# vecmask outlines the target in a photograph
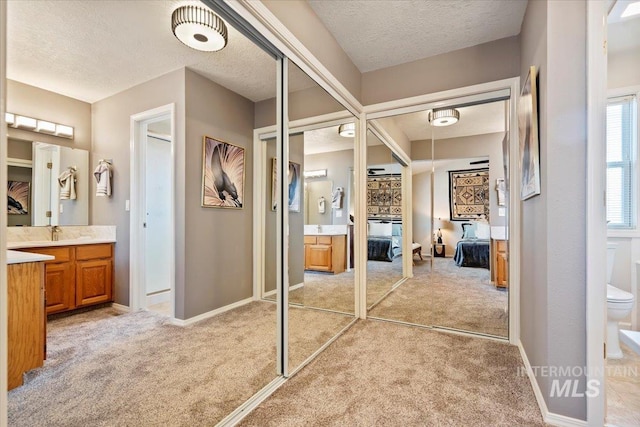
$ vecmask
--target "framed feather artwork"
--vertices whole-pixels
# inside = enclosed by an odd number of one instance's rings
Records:
[[[239,209],[243,207],[244,201],[245,155],[245,148],[206,136],[203,137],[202,207],[234,208]]]

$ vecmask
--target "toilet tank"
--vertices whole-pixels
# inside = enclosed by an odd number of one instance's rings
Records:
[[[615,255],[616,249],[618,245],[616,243],[608,242],[607,243],[607,284],[610,284],[612,276],[613,268],[615,259]]]

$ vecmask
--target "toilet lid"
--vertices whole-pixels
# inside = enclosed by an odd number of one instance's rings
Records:
[[[607,300],[611,302],[627,302],[633,300],[633,296],[631,293],[627,292],[608,284],[607,287]]]

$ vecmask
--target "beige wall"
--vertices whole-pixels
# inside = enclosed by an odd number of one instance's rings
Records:
[[[184,126],[185,70],[181,69],[149,81],[92,104],[92,140],[90,160],[90,169],[96,167],[99,159],[104,158],[113,159],[113,195],[109,198],[100,198],[92,197],[92,208],[90,214],[90,223],[96,225],[117,225],[117,242],[115,246],[115,302],[129,306],[129,251],[130,241],[129,212],[125,211],[125,201],[130,199],[130,116],[139,113],[175,102],[176,114],[176,138],[175,142],[176,188],[175,211],[176,219],[176,317],[183,318],[183,302],[184,270],[181,266],[184,262],[184,222],[185,202],[184,191],[185,187],[184,176],[185,165],[184,152]],[[95,194],[96,188],[95,180],[92,180],[91,194]],[[190,165],[200,170],[198,163]]]
[[[608,55],[608,88],[611,89],[640,85],[640,49],[636,49]]]
[[[22,140],[43,142],[51,144],[91,150],[91,104],[32,86],[11,80],[7,80],[7,111],[10,112],[74,127],[74,140],[18,129],[8,128],[8,137]]]
[[[186,116],[184,185],[176,188],[178,193],[184,194],[184,305],[183,318],[190,318],[252,296],[252,245],[253,216],[252,212],[253,188],[253,141],[254,103],[190,70],[185,71],[185,112]],[[242,209],[201,208],[202,156],[202,140],[205,135],[235,144],[245,148],[245,169],[244,200]]]
[[[323,180],[328,180],[332,181],[334,191],[336,187],[342,187],[344,191],[342,205],[342,217],[336,217],[336,209],[331,208],[331,197],[327,199],[326,209],[327,213],[331,216],[331,220],[326,222],[336,225],[339,224],[347,224],[349,217],[348,209],[349,205],[348,195],[349,191],[349,180],[350,168],[354,168],[354,149],[309,155],[305,156],[305,164],[307,170],[327,169],[327,177],[317,179],[318,181]],[[317,209],[315,199],[310,199],[310,209]]]
[[[411,142],[404,133],[398,126],[395,121],[394,117],[387,117],[378,119],[376,121],[389,135],[405,154],[409,157],[411,156]]]
[[[276,0],[261,0],[264,5],[291,31],[296,38],[302,42],[305,46],[342,84],[352,95],[359,99],[361,87],[361,76],[359,71],[348,56],[342,49],[333,36],[326,28],[306,1],[302,0],[290,0],[286,1]]]
[[[521,82],[525,79],[529,65],[536,65],[539,70],[539,123],[541,178],[541,194],[522,203],[521,299],[521,340],[531,364],[538,366],[586,366],[586,335],[585,288],[586,254],[585,250],[586,156],[586,3],[581,1],[531,1],[528,5],[521,33]],[[586,419],[586,399],[579,397],[550,397],[551,378],[538,375],[537,380],[550,412],[578,419]],[[580,391],[584,391],[584,377],[577,377],[582,382]]]
[[[362,76],[362,103],[366,105],[446,90],[518,76],[520,57],[519,37],[515,36],[455,51],[412,62],[365,73]]]
[[[313,117],[345,110],[344,107],[319,86],[316,86],[311,88],[289,93],[289,120],[293,121],[306,118]],[[255,103],[255,128],[259,128],[274,125],[276,124],[276,102],[275,97]]]

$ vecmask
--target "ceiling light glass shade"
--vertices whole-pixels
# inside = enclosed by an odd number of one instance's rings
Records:
[[[343,137],[354,137],[355,135],[355,123],[346,123],[348,124],[343,124],[339,126],[338,131],[339,135]]]
[[[57,124],[55,134],[58,136],[68,138],[73,138],[74,132],[74,131],[73,127]]]
[[[24,129],[35,130],[37,126],[37,120],[33,118],[24,116],[16,115],[15,118],[15,122],[14,126],[18,128]]]
[[[226,26],[222,19],[208,9],[196,6],[187,5],[180,7],[173,12],[172,17],[172,30],[174,34],[181,42],[190,47],[197,50],[209,52],[218,51],[225,47],[228,39],[228,35]]]
[[[7,125],[13,125],[15,122],[15,115],[11,113],[6,112],[5,115],[5,121]]]
[[[51,134],[55,134],[56,130],[56,124],[51,122],[40,120],[38,120],[37,123],[36,131],[38,132]]]
[[[626,18],[632,16],[634,16],[640,14],[640,1],[632,3],[630,3],[625,9],[621,15],[621,18]]]
[[[429,112],[428,119],[430,123],[434,126],[440,127],[447,126],[454,124],[458,122],[460,115],[458,110],[452,109],[440,109],[438,110],[433,110]]]

